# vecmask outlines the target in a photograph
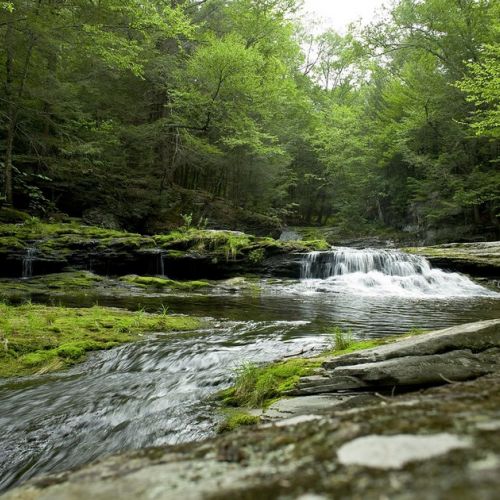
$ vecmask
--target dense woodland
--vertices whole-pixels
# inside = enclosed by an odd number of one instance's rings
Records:
[[[44,217],[64,212],[100,224],[145,231],[167,229],[193,214],[195,220],[209,215],[215,203],[273,217],[290,224],[333,225],[360,232],[371,226],[419,231],[446,226],[463,226],[472,234],[498,235],[500,206],[500,2],[493,0],[400,0],[367,27],[353,25],[345,36],[332,31],[320,33],[300,21],[299,0],[0,0],[0,162],[3,202]]]

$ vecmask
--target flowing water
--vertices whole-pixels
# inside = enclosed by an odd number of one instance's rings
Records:
[[[304,258],[301,280],[265,280],[247,289],[228,291],[227,287],[219,286],[206,293],[175,295],[148,293],[99,297],[99,304],[154,311],[164,306],[177,313],[187,313],[211,318],[202,330],[175,334],[153,333],[140,342],[92,355],[88,361],[65,372],[11,380],[0,382],[0,426],[2,430],[2,445],[0,449],[0,489],[4,489],[40,473],[64,470],[104,455],[122,450],[202,439],[213,434],[220,417],[210,396],[231,383],[235,369],[246,361],[265,362],[293,355],[313,355],[328,346],[330,339],[326,331],[335,325],[350,329],[355,337],[362,338],[398,334],[413,328],[434,328],[500,316],[500,295],[479,285],[463,275],[433,269],[425,259],[390,251],[339,249],[331,252],[311,253]],[[96,297],[68,296],[56,300],[69,305],[91,306]]]
[[[33,276],[33,263],[35,259],[36,249],[31,247],[26,250],[26,253],[22,261],[22,278],[29,278]]]

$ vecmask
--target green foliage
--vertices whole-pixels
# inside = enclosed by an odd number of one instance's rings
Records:
[[[424,233],[427,229],[460,224],[472,225],[478,231],[498,232],[499,192],[498,167],[499,101],[498,1],[398,0],[386,13],[383,20],[363,29],[353,27],[344,35],[330,31],[313,35],[291,20],[301,2],[294,0],[247,1],[161,2],[156,0],[37,2],[0,2],[0,78],[1,98],[0,144],[2,170],[13,175],[14,202],[36,214],[46,217],[60,207],[76,217],[95,209],[113,219],[113,227],[131,227],[142,232],[161,223],[170,228],[183,224],[185,230],[206,225],[210,207],[223,199],[244,211],[286,218],[288,222],[309,225],[333,224],[352,236],[385,225],[399,230],[409,225]],[[236,259],[245,248],[234,237],[226,242],[223,258]],[[203,193],[205,202],[190,205],[185,192]],[[7,201],[9,175],[0,180]]]
[[[486,45],[482,48],[480,62],[469,63],[469,74],[462,80],[456,83],[459,88],[468,94],[467,100],[475,105],[475,109],[473,115],[472,127],[478,136],[487,136],[498,139],[500,138],[500,47],[497,45]],[[496,32],[500,35],[500,23],[497,18]]]

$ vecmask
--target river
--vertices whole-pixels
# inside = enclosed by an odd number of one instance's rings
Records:
[[[312,253],[304,259],[302,280],[263,280],[250,292],[228,292],[227,288],[214,286],[209,292],[178,295],[151,294],[99,297],[100,305],[155,311],[163,305],[173,312],[206,317],[208,322],[202,330],[173,334],[153,332],[142,341],[91,355],[87,361],[64,372],[0,381],[0,426],[2,430],[2,446],[0,452],[0,491],[38,474],[65,470],[111,453],[131,449],[200,440],[213,435],[221,418],[210,396],[231,383],[236,368],[245,362],[266,362],[294,355],[314,355],[329,346],[331,338],[327,331],[335,326],[350,330],[355,338],[390,336],[416,328],[436,328],[500,316],[500,295],[475,283],[465,276],[434,269],[424,259],[390,251],[341,249],[333,252]],[[90,306],[95,299],[67,296],[57,300],[67,305]]]

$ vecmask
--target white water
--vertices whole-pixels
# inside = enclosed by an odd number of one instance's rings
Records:
[[[33,262],[35,257],[36,249],[31,247],[26,250],[26,253],[22,261],[22,278],[28,278],[32,277],[33,273]]]
[[[424,298],[432,298],[494,296],[498,294],[475,283],[466,276],[458,273],[446,272],[440,269],[433,269],[428,261],[422,257],[391,250],[339,248],[328,252],[311,252],[303,259],[301,275],[302,280],[297,291],[301,293],[332,292],[372,296],[390,296]]]

